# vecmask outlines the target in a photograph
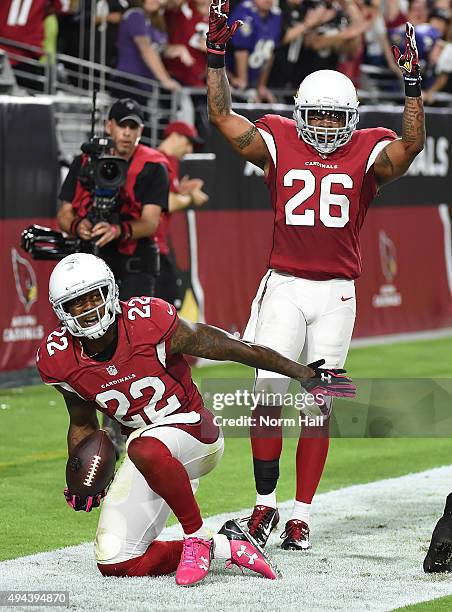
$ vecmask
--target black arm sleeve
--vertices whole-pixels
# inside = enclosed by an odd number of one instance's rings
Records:
[[[83,156],[79,155],[75,157],[70,166],[69,171],[63,184],[60,191],[59,199],[63,201],[72,202],[74,198],[75,194],[77,181],[81,167],[82,161],[82,157]]]
[[[168,173],[166,168],[162,163],[147,162],[137,177],[134,189],[135,199],[143,205],[150,204],[155,204],[161,206],[162,210],[167,211],[168,207],[169,183]]]

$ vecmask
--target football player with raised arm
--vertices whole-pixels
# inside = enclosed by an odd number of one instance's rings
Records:
[[[95,544],[96,561],[101,574],[108,576],[158,576],[176,571],[176,583],[183,586],[195,584],[207,575],[212,557],[223,559],[272,579],[277,575],[270,561],[249,535],[235,521],[228,521],[212,539],[206,531],[194,494],[198,478],[210,472],[220,460],[223,452],[223,436],[211,412],[204,407],[202,398],[192,379],[184,354],[211,359],[237,361],[255,368],[264,368],[296,379],[316,397],[322,394],[354,397],[356,389],[342,369],[322,370],[323,360],[306,367],[286,358],[269,348],[238,340],[219,329],[201,324],[191,324],[179,318],[173,305],[156,298],[136,297],[121,303],[113,273],[104,261],[94,255],[78,253],[66,257],[57,264],[50,277],[49,300],[62,325],[45,338],[37,353],[37,366],[44,382],[55,387],[64,397],[69,413],[68,454],[86,437],[98,429],[96,409],[119,422],[127,436],[127,454],[108,491],[83,498],[66,489],[65,498],[72,509],[89,511],[103,500]],[[166,542],[156,539],[164,528],[171,510],[178,519],[184,532],[183,540]]]
[[[229,1],[211,3],[207,38],[208,58],[208,109],[210,120],[242,157],[263,169],[274,212],[274,231],[268,271],[262,281],[253,304],[244,339],[271,347],[290,359],[312,361],[323,355],[328,367],[340,368],[344,365],[352,334],[356,311],[354,281],[361,273],[359,233],[368,208],[381,186],[403,175],[424,146],[425,132],[418,59],[413,26],[407,22],[404,53],[394,48],[394,56],[403,74],[406,95],[402,121],[402,137],[383,127],[357,130],[359,103],[354,85],[347,77],[337,71],[321,70],[308,75],[300,85],[295,97],[293,120],[274,114],[266,115],[253,123],[232,110],[230,88],[224,65],[225,46],[242,24],[238,21],[228,24]],[[282,535],[284,549],[304,550],[310,547],[309,534],[310,506],[322,474],[329,446],[328,421],[322,428],[303,427],[296,454],[296,494],[292,513]],[[280,430],[252,427],[250,431],[257,496],[253,513],[247,520],[250,533],[263,546],[279,520],[276,497],[282,439]],[[273,388],[282,394],[290,382],[261,368],[257,372],[256,391]],[[264,405],[258,407],[257,414],[272,411],[273,417],[280,413],[281,407]]]

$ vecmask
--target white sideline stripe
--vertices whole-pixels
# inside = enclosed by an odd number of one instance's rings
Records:
[[[452,337],[452,328],[449,327],[439,329],[397,334],[391,334],[379,336],[358,338],[351,340],[351,348],[367,347],[390,344],[403,343],[421,340],[431,340]]]
[[[422,563],[433,527],[441,512],[452,482],[452,466],[447,466],[423,472],[346,488],[319,495],[314,503],[312,528],[313,550],[303,553],[280,550],[278,536],[273,535],[267,548],[283,574],[284,579],[274,582],[249,573],[243,577],[237,568],[225,572],[222,563],[214,561],[212,571],[201,585],[188,590],[176,587],[173,576],[154,578],[102,578],[94,563],[91,543],[34,555],[0,563],[0,590],[21,589],[70,590],[70,609],[84,611],[112,610],[120,612],[166,610],[236,610],[241,612],[312,609],[316,611],[385,612],[404,605],[452,594],[452,581],[449,575],[425,575],[422,570]],[[232,513],[207,518],[206,525],[215,531]],[[289,516],[291,501],[280,504],[281,518],[278,535]],[[180,528],[174,525],[163,532],[162,539],[180,537]],[[235,516],[245,516],[248,510],[236,511]]]

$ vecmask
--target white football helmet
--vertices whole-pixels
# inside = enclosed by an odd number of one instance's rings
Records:
[[[58,318],[73,336],[81,336],[92,339],[97,339],[103,336],[114,321],[117,313],[121,312],[118,298],[119,292],[113,273],[109,267],[102,259],[90,254],[78,253],[67,256],[58,263],[52,272],[49,283],[49,300]],[[77,316],[72,316],[67,309],[67,303],[71,300],[96,289],[98,289],[103,299],[102,303],[94,308]],[[82,327],[77,319],[92,313],[96,315],[97,321],[88,327]],[[100,310],[105,307],[105,311],[102,317]]]
[[[359,120],[358,109],[359,103],[356,90],[351,80],[342,73],[332,70],[319,70],[310,74],[302,81],[294,98],[295,106],[293,117],[296,123],[299,136],[308,144],[312,146],[320,153],[326,155],[330,154],[340,147],[348,143]],[[341,112],[345,113],[345,126],[340,128],[320,127],[309,125],[308,118],[309,111],[320,110]]]

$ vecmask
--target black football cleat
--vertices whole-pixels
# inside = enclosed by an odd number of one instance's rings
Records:
[[[261,547],[265,546],[271,533],[277,526],[279,522],[279,514],[278,510],[273,508],[262,505],[256,505],[254,508],[251,516],[240,519],[240,523],[246,523],[250,534],[253,538]]]
[[[311,548],[311,544],[309,538],[310,533],[308,525],[303,521],[296,519],[292,519],[287,521],[284,532],[280,536],[283,541],[280,547],[285,550],[292,550],[303,551]]]
[[[445,514],[438,521],[433,532],[430,545],[426,556],[423,563],[424,572],[429,573],[452,572],[452,514]]]

